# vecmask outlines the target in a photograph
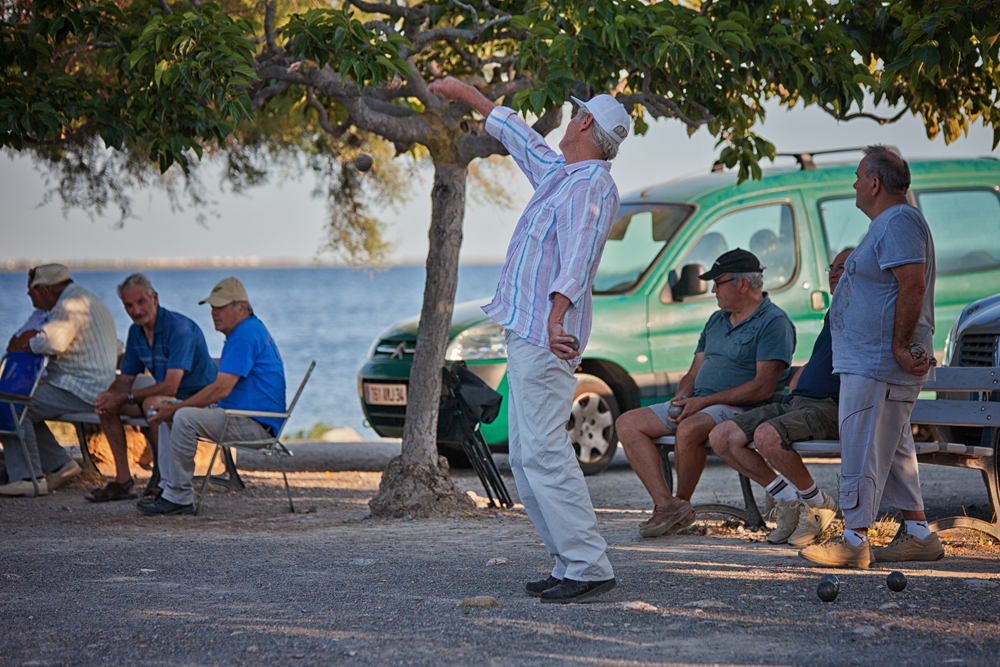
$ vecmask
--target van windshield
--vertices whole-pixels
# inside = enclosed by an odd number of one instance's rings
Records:
[[[617,219],[610,231],[597,272],[593,287],[593,293],[623,293],[635,286],[681,225],[696,210],[692,204],[662,204],[622,205]]]

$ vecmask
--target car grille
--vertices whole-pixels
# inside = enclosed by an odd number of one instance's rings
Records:
[[[994,334],[966,334],[961,338],[959,346],[958,365],[963,366],[992,367],[997,365],[998,336]]]
[[[416,349],[416,340],[412,339],[382,339],[376,347],[372,359],[389,359],[396,358],[411,361]]]

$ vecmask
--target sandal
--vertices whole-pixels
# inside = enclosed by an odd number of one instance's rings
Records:
[[[141,496],[145,499],[150,499],[154,500],[157,498],[159,498],[163,490],[158,486],[147,487]],[[133,498],[136,496],[132,496]]]
[[[88,501],[97,503],[102,502],[128,500],[137,498],[137,494],[135,490],[134,482],[130,479],[127,483],[123,484],[115,482],[111,482],[104,486],[95,490],[85,497]]]

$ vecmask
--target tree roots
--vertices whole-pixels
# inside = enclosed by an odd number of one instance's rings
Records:
[[[475,502],[457,487],[448,475],[448,463],[444,457],[438,457],[438,468],[423,464],[416,464],[404,469],[402,457],[395,457],[389,463],[382,477],[378,495],[368,503],[374,518],[398,518],[408,515],[414,518],[433,518],[459,513],[476,512]]]

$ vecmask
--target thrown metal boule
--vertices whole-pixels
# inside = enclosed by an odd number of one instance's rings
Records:
[[[899,571],[893,571],[887,576],[886,583],[887,587],[894,592],[899,592],[904,590],[907,585],[907,580],[904,574]]]
[[[817,596],[824,602],[831,602],[835,600],[839,593],[839,587],[831,581],[821,581],[817,588]]]
[[[355,158],[354,163],[355,166],[359,171],[364,172],[368,171],[373,165],[373,160],[371,156],[366,154],[360,154]]]

